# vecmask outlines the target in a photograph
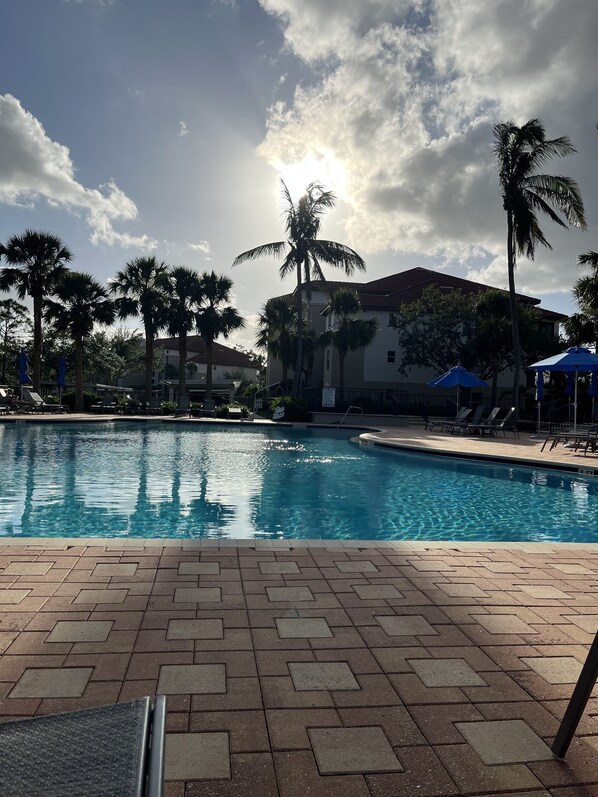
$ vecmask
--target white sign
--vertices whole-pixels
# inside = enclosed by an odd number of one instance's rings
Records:
[[[336,388],[332,387],[322,387],[322,407],[331,408],[335,408],[335,398]]]

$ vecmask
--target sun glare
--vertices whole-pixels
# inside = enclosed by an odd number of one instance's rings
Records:
[[[293,200],[297,200],[304,192],[306,187],[312,182],[317,182],[323,185],[327,190],[331,190],[341,199],[346,198],[347,190],[347,180],[345,168],[342,163],[329,152],[319,152],[317,155],[310,151],[301,161],[288,164],[279,160],[273,164],[280,176],[287,186]]]

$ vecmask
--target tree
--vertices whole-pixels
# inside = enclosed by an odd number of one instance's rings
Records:
[[[217,337],[222,336],[226,339],[232,331],[245,328],[245,322],[236,309],[229,305],[232,282],[228,277],[218,275],[214,271],[203,273],[200,280],[203,297],[202,303],[197,318],[197,329],[206,344],[206,378],[205,399],[210,400],[212,396],[213,370],[213,344]]]
[[[31,325],[29,319],[29,313],[27,307],[11,299],[0,301],[0,348],[2,360],[0,379],[0,383],[6,384],[7,364],[16,363],[18,352],[23,343],[22,339],[23,335],[27,334]]]
[[[170,272],[166,290],[167,301],[166,308],[166,325],[170,335],[178,337],[179,362],[178,379],[178,393],[179,399],[186,394],[187,337],[188,333],[196,328],[199,310],[203,297],[202,285],[199,275],[192,269],[183,266],[173,268]]]
[[[333,292],[329,301],[323,311],[324,315],[330,317],[332,321],[332,327],[322,336],[326,343],[332,344],[337,351],[339,359],[339,381],[340,403],[344,401],[345,365],[345,359],[348,352],[367,347],[374,340],[379,328],[377,319],[359,319],[354,317],[360,312],[359,299],[355,291],[340,289]]]
[[[551,248],[538,223],[538,213],[543,213],[560,226],[568,227],[559,214],[564,215],[569,225],[586,228],[583,203],[577,183],[569,177],[538,174],[537,169],[553,156],[563,157],[576,152],[568,137],[546,139],[544,127],[539,119],[531,119],[520,128],[511,120],[494,126],[495,152],[504,209],[507,215],[507,259],[512,330],[514,370],[513,387],[513,405],[518,409],[521,365],[520,339],[514,276],[517,256],[522,254],[533,261],[537,244]]]
[[[92,332],[95,324],[107,325],[113,323],[115,316],[115,304],[109,297],[108,290],[90,275],[82,272],[70,272],[63,275],[54,287],[55,300],[47,299],[44,303],[44,316],[59,332],[68,333],[73,340],[75,360],[75,411],[82,412],[84,408],[83,399],[83,342]]]
[[[72,254],[59,238],[47,232],[40,232],[28,229],[22,236],[12,236],[5,246],[0,246],[0,253],[9,265],[0,270],[0,290],[7,291],[14,288],[20,300],[29,295],[33,301],[33,370],[32,377],[33,389],[38,392],[40,385],[42,336],[42,307],[43,299],[52,294],[56,283],[68,269],[66,265],[72,258]]]
[[[287,240],[270,243],[256,247],[237,256],[232,266],[266,256],[279,257],[286,253],[279,271],[281,280],[295,270],[297,279],[296,299],[297,309],[297,345],[293,386],[293,394],[296,398],[299,394],[303,356],[302,348],[303,340],[303,282],[309,299],[311,282],[314,277],[326,281],[320,264],[325,263],[341,269],[349,276],[357,270],[365,271],[365,262],[354,250],[342,244],[318,238],[323,214],[328,209],[334,207],[336,200],[334,193],[326,190],[318,182],[313,182],[308,185],[304,194],[297,202],[293,202],[287,186],[281,180]]]
[[[166,290],[168,283],[168,266],[152,256],[135,258],[127,263],[125,269],[118,272],[111,282],[110,289],[113,294],[121,297],[117,303],[117,315],[122,319],[132,315],[140,315],[143,321],[145,341],[145,401],[151,400],[153,363],[154,359],[153,342],[157,332],[166,325]]]
[[[592,272],[581,277],[574,283],[573,294],[580,311],[565,321],[565,330],[572,345],[592,345],[598,352],[598,252],[589,251],[578,256],[578,266],[588,266]]]
[[[293,305],[291,297],[276,297],[267,301],[258,319],[258,333],[256,337],[256,346],[279,360],[282,366],[282,381],[286,387],[288,380],[288,369],[294,364],[297,345],[297,307]]]
[[[492,379],[492,403],[496,404],[496,382],[498,375],[514,364],[509,314],[510,304],[509,295],[502,291],[490,289],[479,294],[468,294],[457,290],[446,293],[433,286],[424,290],[420,299],[410,304],[403,304],[390,323],[397,331],[402,354],[398,372],[405,374],[412,367],[431,367],[440,374],[459,363],[469,370],[475,371],[484,379]],[[536,308],[520,303],[519,313],[521,323],[522,359],[532,361],[552,353],[550,342],[540,336],[538,332],[542,314]]]

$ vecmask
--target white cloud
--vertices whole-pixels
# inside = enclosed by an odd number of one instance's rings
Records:
[[[139,248],[148,251],[156,248],[158,242],[146,235],[140,236],[114,230],[113,223],[121,221],[132,221],[138,217],[136,204],[111,180],[95,189],[86,188],[75,179],[75,168],[67,147],[50,139],[39,121],[23,108],[19,100],[10,94],[0,95],[0,137],[2,144],[0,151],[0,203],[33,207],[42,199],[54,206],[62,207],[75,214],[84,213],[91,232],[90,238],[93,243]]]
[[[189,130],[186,122],[181,120],[180,122],[179,120],[179,129],[178,136],[181,137],[188,135]]]
[[[188,247],[193,251],[201,252],[206,255],[209,255],[211,251],[209,241],[202,240],[197,243],[188,243]]]
[[[598,27],[594,0],[493,0],[492,4],[471,0],[305,0],[259,0],[264,9],[282,21],[286,45],[313,70],[311,83],[297,87],[291,104],[277,103],[270,110],[266,135],[258,151],[273,166],[332,156],[342,165],[345,185],[342,210],[347,243],[366,255],[391,251],[430,256],[493,280],[495,285],[505,267],[505,222],[492,150],[492,125],[510,117],[520,124],[538,115],[544,121],[549,138],[568,134],[579,151],[579,156],[553,160],[544,167],[545,172],[569,175],[580,181],[590,227],[598,222],[595,113],[598,101],[595,79],[595,44]],[[592,246],[589,236],[576,231],[561,231],[547,219],[541,225],[555,252],[539,250],[535,264],[518,263],[518,288],[545,292],[569,289],[575,277],[576,254]]]

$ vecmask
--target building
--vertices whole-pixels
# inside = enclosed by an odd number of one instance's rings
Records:
[[[400,312],[401,305],[418,301],[427,288],[434,286],[441,291],[456,291],[479,294],[489,290],[490,286],[423,268],[415,268],[365,283],[330,281],[312,283],[309,304],[309,326],[321,334],[332,320],[321,315],[332,291],[338,288],[353,288],[358,294],[363,318],[375,318],[378,322],[378,335],[370,346],[348,354],[345,361],[345,384],[350,396],[352,391],[375,391],[392,392],[395,403],[399,396],[407,403],[406,394],[431,393],[426,383],[438,374],[431,369],[411,368],[406,375],[399,373],[402,354],[397,331],[390,324],[392,316]],[[338,387],[338,357],[333,347],[317,350],[305,379],[305,386],[321,392],[322,387]],[[518,294],[518,298],[521,303],[536,307],[541,311],[543,332],[549,340],[558,337],[558,325],[566,316],[539,307],[540,299]],[[268,357],[267,384],[273,384],[281,379],[282,371],[280,362]],[[512,387],[512,373],[508,370],[499,375],[498,387],[506,396]]]

